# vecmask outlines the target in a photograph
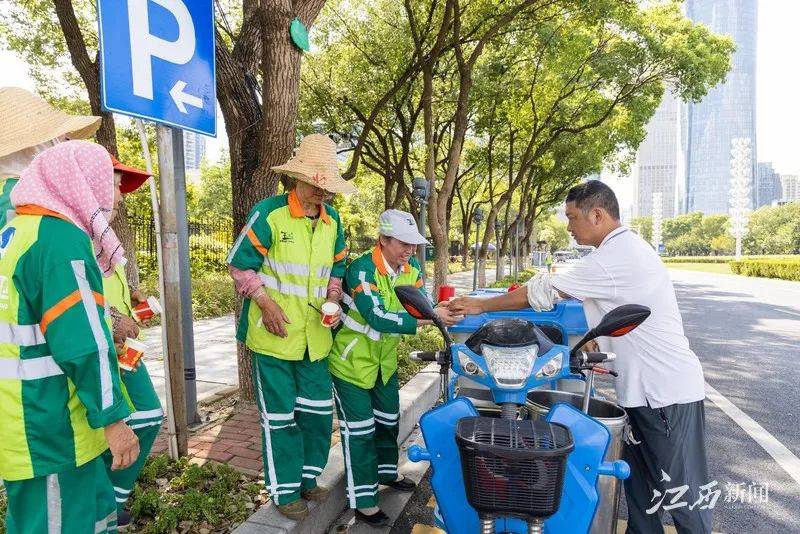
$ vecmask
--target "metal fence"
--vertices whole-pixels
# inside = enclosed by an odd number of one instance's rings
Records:
[[[226,267],[225,260],[233,242],[233,226],[232,221],[223,219],[188,219],[189,245],[189,254],[192,271],[225,271]],[[137,260],[141,271],[154,273],[157,269],[157,245],[154,221],[150,212],[144,213],[129,213],[129,222],[135,237]]]

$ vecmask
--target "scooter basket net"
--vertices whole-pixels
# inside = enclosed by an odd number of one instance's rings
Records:
[[[515,516],[525,518],[545,518],[555,513],[559,509],[567,456],[575,448],[569,429],[562,425],[535,420],[512,420],[483,417],[467,417],[458,422],[456,436],[468,501],[482,517],[499,516]]]

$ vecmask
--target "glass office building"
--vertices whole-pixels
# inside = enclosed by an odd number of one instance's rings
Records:
[[[727,213],[729,208],[730,166],[731,140],[738,137],[751,138],[752,158],[753,205],[757,202],[756,107],[756,54],[757,32],[757,0],[686,0],[685,5],[686,15],[694,21],[706,25],[714,32],[731,36],[736,44],[732,69],[727,75],[725,83],[712,89],[700,103],[688,105],[687,116],[688,141],[686,160],[686,212],[700,211],[706,213]]]

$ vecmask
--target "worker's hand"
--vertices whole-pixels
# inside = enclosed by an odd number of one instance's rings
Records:
[[[104,431],[106,439],[113,457],[112,470],[121,470],[126,468],[133,464],[138,458],[140,451],[139,440],[133,431],[121,420],[104,427]]]
[[[340,304],[338,300],[329,298],[326,302],[330,302],[338,306],[338,310],[334,317],[334,319],[329,328],[334,329],[339,325],[341,321],[342,309]]]
[[[115,343],[122,343],[127,338],[136,339],[139,334],[139,327],[133,319],[125,315],[117,313],[119,314],[114,314],[112,322],[113,330],[113,338]]]
[[[586,352],[601,352],[600,349],[599,345],[596,340],[591,340],[582,346],[581,351]]]
[[[282,309],[266,293],[262,293],[256,298],[256,302],[262,313],[262,322],[269,332],[279,337],[284,338],[288,335],[285,325],[290,323],[289,319]]]
[[[131,293],[131,304],[134,306],[143,303],[147,301],[147,296],[141,291],[137,289]]]
[[[449,310],[452,314],[459,315],[477,315],[483,313],[482,299],[463,296],[465,297],[457,297],[449,302]]]
[[[436,306],[435,311],[437,315],[447,327],[452,326],[462,320],[464,316],[453,313],[451,302],[441,302]]]

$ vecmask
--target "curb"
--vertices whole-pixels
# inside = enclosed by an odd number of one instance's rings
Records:
[[[344,464],[341,443],[337,443],[329,452],[328,462],[325,469],[318,479],[319,484],[332,490],[330,496],[324,503],[308,502],[310,513],[308,517],[300,522],[289,520],[280,513],[272,502],[265,505],[232,532],[235,534],[264,534],[265,532],[277,534],[318,534],[327,532],[330,526],[346,510],[346,501],[344,477]],[[400,407],[399,444],[404,443],[415,427],[421,415],[436,403],[439,397],[439,366],[434,363],[424,368],[405,385],[400,390]]]

